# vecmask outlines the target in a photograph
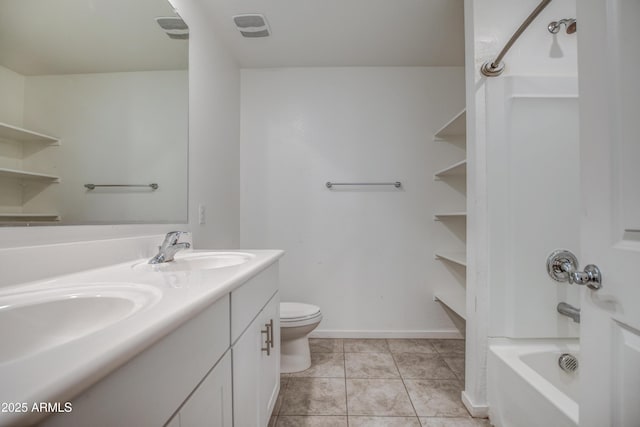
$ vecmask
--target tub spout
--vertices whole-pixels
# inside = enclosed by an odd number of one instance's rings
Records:
[[[571,318],[575,323],[580,323],[580,309],[573,306],[564,302],[562,302],[557,305],[557,309],[558,313]]]

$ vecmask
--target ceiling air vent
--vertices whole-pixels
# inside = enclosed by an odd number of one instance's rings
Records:
[[[185,40],[189,38],[189,31],[188,27],[181,17],[157,17],[155,19],[158,24],[165,32],[170,38],[175,39]]]
[[[259,14],[244,14],[234,16],[233,19],[238,29],[244,37],[253,38],[262,37],[266,37],[270,35],[270,30],[264,16]]]

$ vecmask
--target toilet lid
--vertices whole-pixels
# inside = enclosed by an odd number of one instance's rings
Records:
[[[317,316],[320,312],[320,308],[314,305],[301,303],[287,302],[280,302],[280,319],[286,321],[296,320],[308,318]]]

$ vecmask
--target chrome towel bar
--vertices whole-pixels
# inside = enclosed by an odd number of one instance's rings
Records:
[[[124,184],[86,184],[83,186],[89,190],[92,190],[99,187],[148,187],[152,189],[153,190],[157,190],[160,186],[156,183],[153,183],[149,184],[138,185]]]
[[[325,185],[329,189],[335,186],[367,186],[371,185],[380,186],[388,186],[392,185],[396,188],[400,188],[402,184],[398,181],[394,182],[379,182],[357,183],[339,183],[327,181]]]

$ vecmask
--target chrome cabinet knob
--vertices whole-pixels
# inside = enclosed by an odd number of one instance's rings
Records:
[[[555,251],[550,254],[547,260],[547,271],[551,278],[559,282],[568,282],[571,284],[584,285],[593,290],[599,290],[602,286],[602,275],[598,267],[592,264],[586,266],[584,271],[578,271],[579,266],[577,259],[574,254],[567,250],[560,249]]]

